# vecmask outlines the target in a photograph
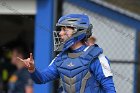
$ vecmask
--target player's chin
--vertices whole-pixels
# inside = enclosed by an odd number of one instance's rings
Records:
[[[66,39],[62,39],[64,40],[61,42],[65,42],[69,39],[64,38]]]
[[[60,42],[62,42],[66,41],[65,40],[64,36],[63,38],[62,36],[60,40],[62,41]]]
[[[62,36],[61,38],[61,42],[64,42],[68,40],[69,39],[65,36]]]
[[[61,39],[61,42],[66,42],[66,39]]]

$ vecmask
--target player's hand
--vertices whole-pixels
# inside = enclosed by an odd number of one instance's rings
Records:
[[[16,58],[21,62],[23,62],[25,66],[28,70],[30,72],[34,72],[35,68],[34,61],[32,53],[30,53],[30,57],[26,59],[23,59],[19,57]]]

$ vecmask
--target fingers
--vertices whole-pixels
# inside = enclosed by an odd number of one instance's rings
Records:
[[[31,52],[30,55],[30,61],[33,61],[33,56]]]
[[[30,67],[30,63],[29,62],[30,58],[29,58],[25,60],[21,59],[23,58],[17,57],[18,60],[22,62],[23,62],[26,67]]]
[[[24,62],[25,65],[28,69],[30,66],[31,65],[27,62]]]
[[[23,59],[19,57],[17,57],[18,60],[24,63],[25,67],[29,69],[29,68],[33,68],[34,66],[34,62],[32,53],[30,53],[30,58],[24,59]]]
[[[30,58],[29,58],[25,60],[27,61],[23,62],[25,63],[27,67],[30,67],[30,60],[29,62]]]
[[[24,62],[24,60],[22,58],[18,57],[16,58],[22,62]]]

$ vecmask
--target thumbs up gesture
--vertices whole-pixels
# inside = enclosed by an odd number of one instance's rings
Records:
[[[16,58],[21,62],[23,62],[25,66],[28,70],[30,72],[34,72],[35,68],[34,61],[32,53],[30,53],[30,57],[26,59],[23,59],[19,57]]]

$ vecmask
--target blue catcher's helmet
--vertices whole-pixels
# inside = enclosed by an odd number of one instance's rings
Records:
[[[91,36],[92,32],[91,34],[92,30],[91,32],[92,28],[92,23],[91,25],[88,17],[88,16],[84,14],[67,14],[69,15],[62,16],[58,21],[56,25],[58,28],[61,27],[65,26],[68,27],[73,27],[74,29],[72,37],[71,37],[67,40],[64,42],[62,42],[60,38],[58,33],[61,31],[56,30],[58,31],[54,31],[54,50],[57,51],[64,51],[66,50],[78,41],[85,39]]]

